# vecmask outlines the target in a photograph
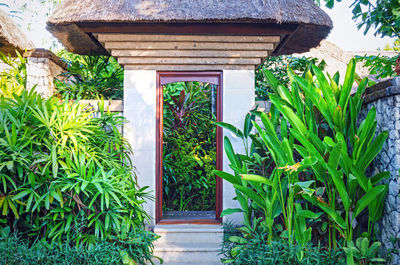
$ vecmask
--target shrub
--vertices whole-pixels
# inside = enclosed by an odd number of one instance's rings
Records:
[[[246,118],[243,132],[233,127],[222,123],[218,124],[245,140],[252,139],[252,145],[245,144],[246,155],[235,153],[229,139],[225,138],[225,151],[235,174],[217,171],[217,175],[232,183],[236,190],[236,197],[242,209],[230,209],[222,213],[244,212],[246,234],[252,234],[250,228],[253,224],[257,224],[267,231],[269,243],[282,238],[288,241],[289,245],[295,245],[306,249],[310,242],[335,249],[352,245],[352,241],[364,232],[371,241],[375,236],[374,224],[382,217],[384,201],[388,187],[381,181],[389,177],[389,172],[382,172],[368,177],[367,168],[382,149],[383,144],[387,137],[387,132],[376,134],[375,109],[371,109],[364,120],[358,120],[362,104],[362,96],[367,83],[366,78],[360,83],[356,93],[350,94],[355,78],[355,63],[353,59],[349,64],[343,85],[338,83],[339,75],[335,74],[332,78],[324,75],[318,67],[312,65],[313,75],[309,70],[301,77],[297,75],[289,68],[288,72],[291,82],[291,88],[284,87],[271,72],[265,70],[265,77],[273,91],[269,96],[272,103],[270,113],[255,113],[260,117],[261,123],[254,122],[249,114]],[[267,171],[255,171],[252,165],[256,163],[260,165],[263,159],[273,162]],[[355,257],[355,248],[346,248],[350,264]],[[251,135],[252,125],[257,128],[257,133]],[[259,149],[265,150],[265,156],[260,156]],[[326,237],[326,243],[320,239]]]
[[[132,149],[119,131],[125,120],[121,117],[104,110],[104,105],[100,104],[99,114],[78,102],[61,101],[54,97],[44,99],[33,91],[29,92],[25,89],[24,77],[20,70],[8,75],[7,82],[20,84],[23,88],[21,93],[16,93],[11,85],[2,87],[6,93],[0,93],[0,202],[1,262],[8,264],[115,264],[119,260],[126,264],[146,264],[152,256],[152,242],[157,238],[155,234],[144,230],[144,219],[149,218],[142,208],[145,198],[150,199],[145,188],[138,187],[130,158]],[[15,61],[9,61],[11,69],[24,69]],[[14,237],[2,234],[12,226]]]
[[[64,49],[57,54],[68,64],[67,71],[59,77],[55,79],[55,85],[58,93],[61,98],[78,99],[97,99],[101,98],[112,99],[122,99],[123,95],[123,68],[118,63],[116,59],[110,56],[93,56],[87,55],[83,56],[67,52]]]
[[[146,194],[143,189],[138,189],[130,159],[131,148],[117,129],[124,122],[121,118],[102,110],[98,119],[93,117],[93,112],[79,103],[60,102],[55,97],[44,100],[33,92],[25,92],[13,99],[0,97],[0,181],[1,185],[0,196],[1,222],[27,233],[27,235],[54,240],[66,239],[90,244],[97,238],[108,238],[112,235],[129,232],[138,227],[142,227],[144,219],[148,217],[141,205]]]
[[[313,246],[310,244],[305,247],[301,247],[298,245],[294,245],[282,240],[274,241],[268,243],[267,238],[267,234],[259,231],[253,231],[252,234],[245,237],[239,233],[232,232],[230,227],[227,231],[231,231],[224,234],[224,240],[221,253],[223,264],[242,265],[290,265],[294,264],[303,265],[346,265],[345,253],[341,250],[328,250],[319,246]]]
[[[135,264],[144,264],[152,258],[152,243],[155,239],[153,233],[142,230],[136,232],[130,235],[131,240],[122,242],[118,241],[107,241],[101,240],[88,247],[82,245],[76,246],[72,246],[67,243],[59,244],[40,241],[33,244],[14,235],[12,235],[5,229],[0,237],[0,265],[38,264],[43,265],[51,265],[55,264],[66,265],[78,265]]]
[[[12,98],[14,94],[20,95],[25,88],[27,79],[26,70],[26,59],[20,55],[18,51],[16,51],[17,57],[15,58],[10,55],[6,55],[0,52],[0,58],[1,62],[3,62],[5,66],[4,70],[0,74],[0,96]]]

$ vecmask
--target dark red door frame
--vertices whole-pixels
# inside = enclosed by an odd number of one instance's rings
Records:
[[[156,121],[156,223],[162,222],[162,212],[163,172],[163,156],[162,158],[163,150],[163,85],[171,83],[189,81],[206,82],[217,85],[217,110],[216,121],[223,121],[223,110],[222,106],[223,98],[222,72],[212,72],[157,72],[157,98]],[[193,223],[221,222],[220,215],[222,211],[222,195],[223,191],[222,186],[222,179],[216,176],[216,220],[194,220]],[[216,170],[222,170],[223,148],[223,135],[222,128],[217,127],[216,132]]]

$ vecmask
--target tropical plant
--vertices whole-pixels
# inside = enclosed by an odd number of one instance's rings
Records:
[[[26,69],[26,58],[22,57],[16,50],[17,57],[11,57],[11,55],[6,55],[0,52],[0,60],[4,65],[4,69],[0,73],[0,96],[11,98],[15,94],[20,95],[25,88],[27,80]]]
[[[268,100],[268,93],[272,92],[272,89],[266,81],[263,71],[268,70],[272,72],[282,85],[288,86],[290,81],[286,71],[288,67],[292,68],[296,74],[301,74],[308,68],[310,64],[316,64],[322,71],[326,65],[325,61],[315,58],[302,56],[303,57],[289,56],[269,56],[256,70],[255,88],[256,90],[256,100]]]
[[[163,201],[165,210],[176,210],[180,211],[189,210],[197,210],[206,211],[215,209],[215,198],[216,188],[215,177],[212,172],[215,168],[216,164],[216,146],[215,141],[216,129],[214,124],[215,116],[212,105],[213,89],[212,85],[206,83],[192,82],[180,82],[166,85],[164,89],[164,104],[168,107],[164,108],[163,139],[164,143],[163,152]]]
[[[330,234],[332,245],[336,244],[335,229],[349,242],[353,239],[353,222],[366,207],[369,211],[368,232],[371,237],[373,225],[382,215],[383,203],[387,190],[387,185],[379,185],[380,181],[389,176],[388,172],[383,172],[369,178],[365,175],[367,168],[382,148],[383,144],[387,137],[387,132],[380,133],[375,139],[376,126],[375,115],[375,109],[371,109],[365,119],[357,126],[358,119],[362,104],[361,96],[367,83],[366,78],[361,82],[356,93],[352,97],[350,93],[354,80],[355,63],[353,60],[349,63],[343,87],[338,85],[338,74],[328,80],[318,68],[313,65],[313,70],[316,76],[315,82],[309,74],[306,79],[295,75],[289,69],[289,73],[293,81],[292,92],[280,85],[270,72],[266,74],[277,95],[270,96],[272,102],[287,120],[291,126],[290,132],[300,144],[295,146],[296,150],[303,158],[314,157],[318,162],[311,166],[316,182],[315,189],[324,189],[327,202],[315,194],[306,193],[302,196],[313,204],[319,207],[327,214],[334,225],[334,229]],[[323,123],[318,125],[317,117],[323,118]],[[338,214],[338,210],[344,211],[344,217]],[[322,182],[323,186],[317,184]]]
[[[223,213],[245,212],[244,229],[239,230],[246,235],[251,234],[251,228],[253,224],[266,231],[262,234],[268,238],[267,242],[271,243],[278,238],[285,238],[287,242],[299,246],[297,253],[299,258],[303,257],[308,244],[317,242],[315,236],[328,230],[326,245],[330,248],[338,248],[338,243],[345,247],[350,245],[356,236],[364,232],[370,240],[374,235],[374,224],[382,217],[383,204],[387,191],[387,185],[380,183],[390,175],[384,171],[368,178],[367,171],[368,167],[380,151],[387,136],[387,131],[376,135],[375,109],[371,109],[361,120],[362,95],[368,80],[362,80],[355,94],[351,95],[351,90],[355,77],[355,61],[349,63],[343,86],[339,84],[339,74],[326,77],[319,68],[313,65],[301,77],[294,74],[289,67],[288,72],[290,79],[291,89],[285,88],[270,71],[264,71],[266,79],[273,92],[269,94],[272,104],[269,114],[254,112],[261,119],[261,125],[247,116],[244,128],[249,128],[247,137],[252,140],[252,144],[246,143],[245,147],[251,146],[250,151],[245,148],[245,154],[239,154],[235,152],[229,139],[225,138],[225,151],[235,174],[216,171],[217,175],[232,183],[236,190],[241,209],[228,209]],[[256,147],[265,150],[263,159],[272,161],[268,170],[254,172],[247,161],[261,161]],[[218,124],[232,132],[238,138],[243,138],[245,133],[228,124]],[[367,218],[368,224],[356,224],[361,214]],[[252,123],[258,132],[252,135],[249,123]]]
[[[113,236],[122,237],[136,229],[143,229],[143,220],[148,217],[141,206],[148,197],[145,191],[146,187],[138,188],[130,159],[131,148],[117,129],[124,121],[112,114],[101,109],[99,118],[94,118],[92,110],[77,102],[59,102],[57,98],[51,98],[44,100],[34,92],[25,92],[13,99],[0,97],[0,178],[1,184],[0,199],[1,219],[2,225],[10,226],[31,238],[43,238],[60,242],[66,239],[77,243],[92,244],[98,239],[108,239]]]
[[[381,246],[381,242],[375,242],[370,245],[370,240],[366,237],[358,237],[355,244],[351,241],[348,246],[343,248],[347,255],[347,264],[350,265],[355,265],[355,264],[359,265],[370,264],[370,265],[377,264],[385,264],[386,260],[379,257],[379,250]]]
[[[111,99],[122,99],[123,95],[123,69],[113,57],[107,56],[91,56],[87,55],[83,56],[67,52],[64,49],[57,54],[68,64],[67,71],[55,79],[55,85],[58,93],[61,98],[78,99],[98,99],[102,98]]]
[[[251,233],[242,233],[238,234],[236,231],[229,233],[232,228],[226,230],[221,252],[223,264],[242,265],[249,265],[253,264],[268,265],[287,265],[291,264],[308,265],[320,264],[333,265],[346,265],[346,260],[344,250],[329,250],[319,245],[313,246],[307,243],[306,247],[291,244],[283,240],[279,240],[271,242],[267,242],[265,234],[265,231],[256,226],[251,229]],[[298,253],[304,253],[301,255]]]
[[[399,11],[400,7],[400,3],[396,0],[379,0],[375,1],[363,0],[352,0],[351,4],[353,16],[353,20],[358,22],[357,26],[359,30],[364,27],[364,36],[371,28],[375,29],[375,35],[379,35],[382,37],[388,36],[394,38],[400,38],[400,25],[398,22],[400,18],[400,14]],[[323,0],[328,8],[333,8],[334,6],[335,0]],[[313,0],[320,6],[321,0]],[[341,0],[336,0],[336,2],[341,2]]]
[[[379,55],[378,56],[372,55],[369,56],[366,55],[362,56],[355,56],[355,61],[363,63],[363,67],[366,67],[369,71],[370,75],[374,75],[376,79],[379,79],[396,76],[395,68],[398,57],[397,55],[392,57]]]
[[[49,264],[78,265],[131,264],[144,264],[153,258],[152,252],[153,248],[152,242],[156,239],[155,234],[145,230],[138,230],[132,233],[123,241],[118,240],[112,241],[107,241],[101,240],[95,243],[91,247],[79,246],[72,246],[69,242],[65,242],[60,245],[53,242],[38,241],[33,243],[21,238],[17,235],[11,233],[10,228],[0,229],[0,265],[32,264],[51,265]]]

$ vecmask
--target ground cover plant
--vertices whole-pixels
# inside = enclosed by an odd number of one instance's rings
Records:
[[[4,229],[0,229],[0,265],[38,264],[43,265],[63,264],[66,265],[93,265],[116,264],[146,264],[147,261],[152,258],[152,249],[149,247],[154,240],[155,235],[151,232],[144,230],[138,230],[130,235],[132,239],[128,240],[116,240],[112,241],[104,240],[99,240],[89,246],[80,245],[76,246],[72,245],[67,242],[60,244],[53,242],[40,241],[33,243],[27,240],[12,234],[8,228]]]
[[[37,249],[52,249],[55,244],[65,247],[87,248],[104,244],[111,247],[114,243],[119,254],[121,262],[127,262],[145,264],[151,256],[152,242],[157,238],[153,233],[144,231],[144,221],[149,218],[142,206],[146,199],[152,199],[148,196],[147,188],[138,186],[130,158],[131,148],[118,129],[125,123],[124,118],[108,112],[100,103],[98,114],[94,115],[93,110],[77,101],[61,100],[55,97],[44,99],[33,91],[23,90],[19,93],[1,93],[0,98],[0,228],[7,230],[11,227],[11,233],[18,238],[2,236],[3,240],[22,245],[22,250],[31,248],[34,261]],[[6,263],[12,265],[12,260],[19,257],[13,256]]]
[[[345,250],[347,264],[381,264],[385,261],[377,256],[380,243],[376,241],[375,225],[381,217],[383,209],[383,202],[387,192],[387,186],[381,181],[389,177],[389,172],[381,172],[373,176],[367,175],[367,168],[380,151],[387,136],[387,131],[376,135],[375,109],[371,109],[365,119],[358,123],[362,102],[362,95],[367,83],[366,79],[359,84],[357,91],[353,96],[350,92],[355,80],[355,63],[353,59],[349,64],[343,85],[339,84],[339,75],[335,74],[332,78],[324,75],[318,67],[310,66],[303,76],[295,75],[289,67],[288,74],[292,84],[290,89],[280,84],[271,72],[265,70],[264,75],[273,91],[269,96],[272,103],[271,112],[250,114],[246,117],[243,131],[223,123],[219,124],[244,140],[246,153],[241,155],[235,152],[229,139],[225,137],[225,150],[234,174],[217,171],[216,174],[234,185],[241,208],[223,211],[223,215],[242,211],[245,225],[241,230],[244,240],[254,237],[255,231],[261,231],[266,243],[272,246],[276,241],[285,240],[286,244],[295,245],[297,258],[301,261],[306,258],[309,243],[329,250]],[[254,122],[256,115],[262,123]],[[254,125],[257,133],[251,133]],[[367,251],[371,255],[359,255]],[[235,256],[231,249],[230,255]]]
[[[215,104],[213,112],[212,93],[212,85],[204,83],[194,82],[183,82],[166,85],[164,89],[164,110],[163,139],[164,143],[163,152],[163,206],[165,211],[183,211],[187,210],[196,211],[210,211],[215,210],[215,178],[213,171],[216,167],[216,147],[215,138],[216,134],[215,117]]]

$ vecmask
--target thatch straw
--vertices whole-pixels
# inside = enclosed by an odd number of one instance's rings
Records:
[[[332,22],[327,14],[322,11],[312,0],[196,0],[68,0],[64,0],[56,9],[48,21],[48,29],[70,49],[77,51],[97,49],[86,45],[96,45],[87,37],[82,36],[83,32],[70,26],[77,23],[178,23],[261,23],[294,24],[301,25],[296,32],[295,36],[291,36],[291,42],[286,44],[287,48],[280,47],[280,50],[301,52],[317,45],[322,38],[326,37],[332,27]],[[74,42],[73,37],[81,40]]]
[[[0,51],[7,54],[15,55],[15,49],[22,54],[25,49],[29,50],[34,48],[33,44],[19,28],[11,18],[6,14],[0,10]]]

